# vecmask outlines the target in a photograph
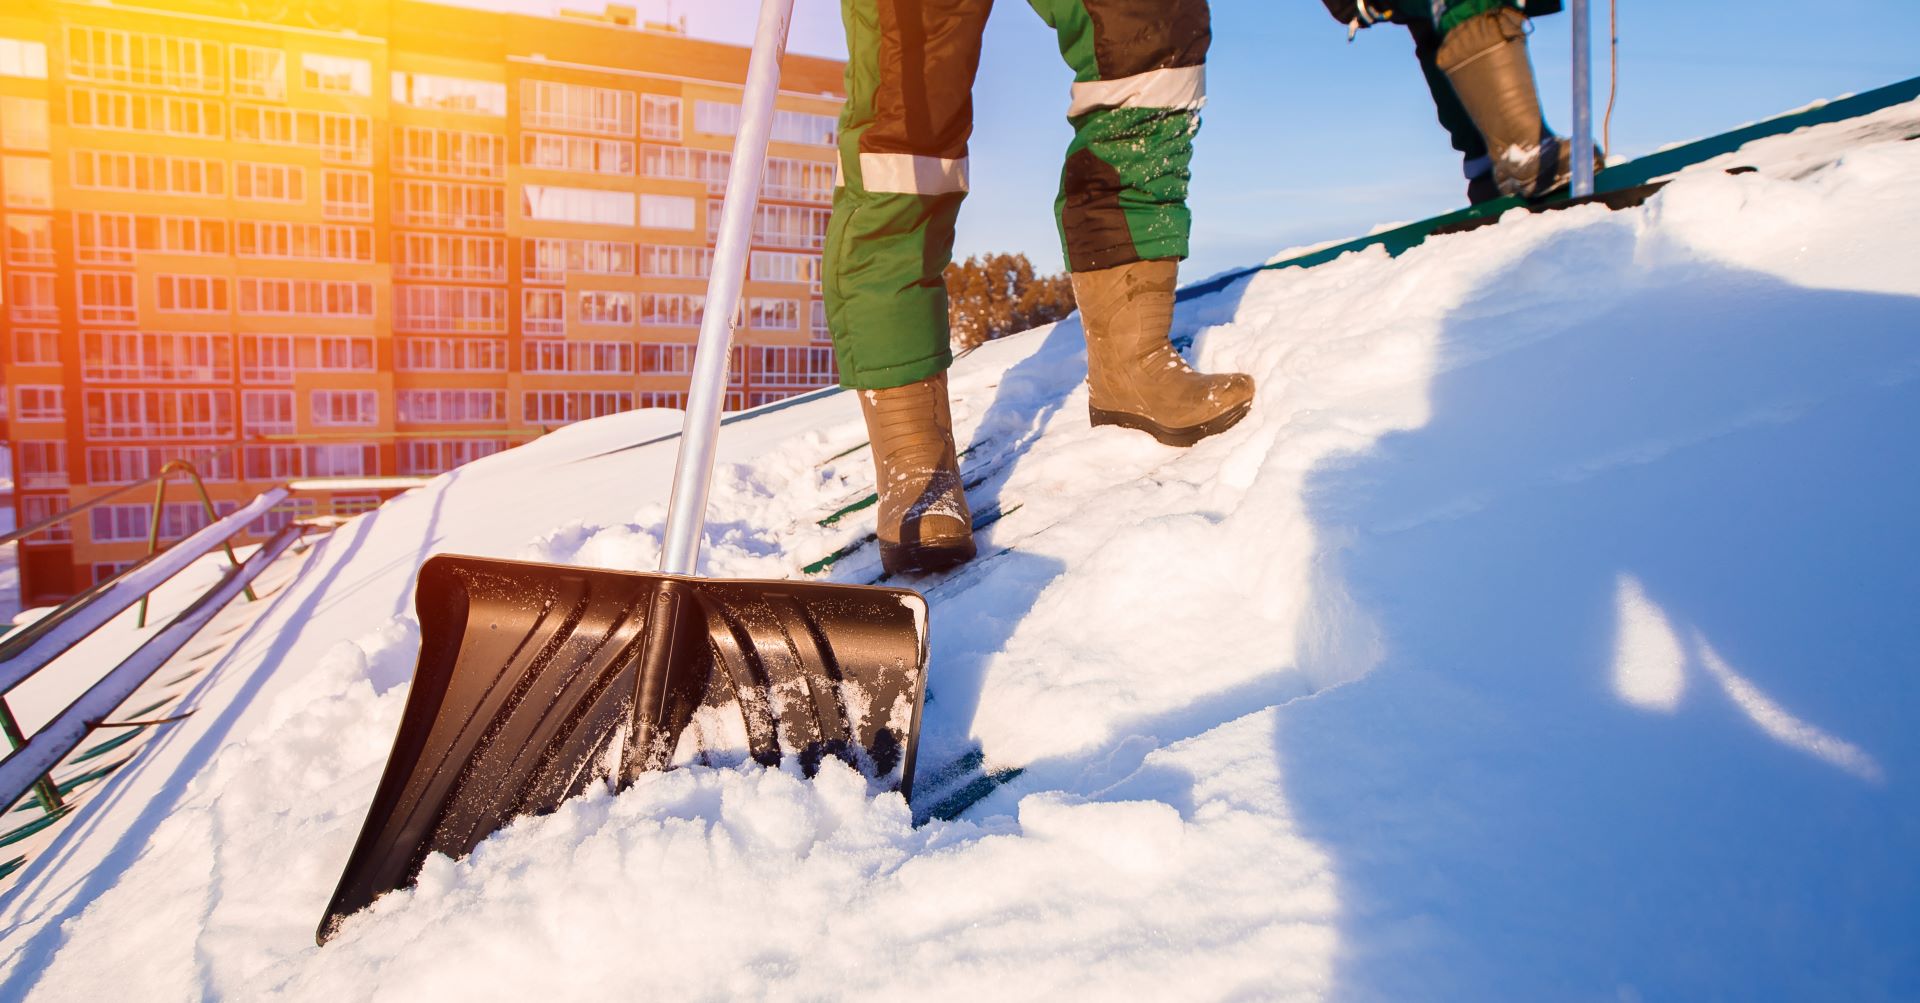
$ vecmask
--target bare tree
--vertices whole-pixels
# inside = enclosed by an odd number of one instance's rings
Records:
[[[954,349],[960,350],[1057,320],[1070,314],[1075,308],[1070,282],[1065,274],[1037,277],[1030,261],[1022,254],[992,254],[972,257],[949,265],[943,275],[949,296],[951,336]]]

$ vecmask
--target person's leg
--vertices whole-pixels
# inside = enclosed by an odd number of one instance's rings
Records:
[[[1432,98],[1440,125],[1447,131],[1453,148],[1461,154],[1463,175],[1468,182],[1469,203],[1476,204],[1498,198],[1500,194],[1493,179],[1493,165],[1484,140],[1450,83],[1435,62],[1442,36],[1430,21],[1415,19],[1406,24],[1414,43],[1415,55]]]
[[[943,271],[951,259],[955,220],[968,186],[967,144],[972,124],[971,90],[991,0],[841,0],[848,45],[848,101],[841,120],[840,169],[825,251],[824,297],[843,385],[858,390],[868,427],[880,496],[877,532],[884,564],[892,572],[938,571],[973,557],[974,545],[952,437],[945,372],[952,359]]]
[[[1186,445],[1231,426],[1248,412],[1253,394],[1252,379],[1240,374],[1212,376],[1193,373],[1167,343],[1179,260],[1187,256],[1191,217],[1186,203],[1194,138],[1205,93],[1205,60],[1211,38],[1206,0],[1029,0],[1058,36],[1060,51],[1076,74],[1068,116],[1075,133],[1067,153],[1056,210],[1063,248],[1088,342],[1091,421],[1140,429],[1169,444]]]
[[[1527,15],[1499,0],[1457,0],[1441,18],[1442,38],[1434,59],[1482,135],[1493,159],[1495,180],[1501,193],[1536,199],[1564,186],[1569,178],[1571,144],[1552,133],[1544,121],[1526,43]]]

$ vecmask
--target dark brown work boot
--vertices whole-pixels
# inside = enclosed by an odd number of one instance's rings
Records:
[[[946,373],[903,386],[858,392],[874,456],[879,500],[877,532],[884,569],[889,573],[931,573],[949,569],[975,557],[975,546],[954,444]]]
[[[1493,162],[1494,179],[1501,194],[1536,199],[1568,184],[1571,172],[1572,141],[1551,134],[1544,122],[1526,42],[1526,16],[1513,9],[1504,7],[1466,20],[1448,32],[1436,55],[1436,64],[1444,73],[1484,139]],[[1603,163],[1596,147],[1596,166]]]
[[[1186,446],[1230,428],[1249,412],[1254,394],[1254,382],[1248,374],[1200,374],[1191,369],[1169,343],[1178,267],[1177,260],[1142,261],[1107,269],[1073,273],[1071,279],[1086,336],[1092,425],[1118,425],[1144,431],[1167,445]]]

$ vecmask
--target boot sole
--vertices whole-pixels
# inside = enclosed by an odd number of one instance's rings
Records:
[[[1246,401],[1208,421],[1194,426],[1172,428],[1135,414],[1090,407],[1091,425],[1096,426],[1118,426],[1145,432],[1163,444],[1176,447],[1188,447],[1205,438],[1228,430],[1250,413],[1252,401]]]
[[[972,560],[978,551],[974,542],[970,537],[963,542],[944,545],[893,543],[883,540],[879,541],[883,569],[890,575],[907,574],[931,574],[946,571]]]

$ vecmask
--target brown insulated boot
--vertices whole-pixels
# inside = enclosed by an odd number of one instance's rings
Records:
[[[975,546],[954,444],[946,374],[941,374],[897,388],[858,391],[875,461],[878,499],[878,535],[883,567],[889,573],[931,573],[949,569],[975,557]]]
[[[1172,320],[1178,265],[1175,260],[1156,260],[1072,274],[1071,279],[1087,342],[1091,424],[1118,425],[1144,431],[1167,445],[1186,446],[1231,427],[1249,412],[1254,394],[1254,381],[1246,374],[1200,374],[1189,368],[1168,340]]]
[[[1526,16],[1506,7],[1464,21],[1447,34],[1436,55],[1436,64],[1444,73],[1484,139],[1492,157],[1495,182],[1502,194],[1531,199],[1541,197],[1569,183],[1572,142],[1553,135],[1544,123],[1526,42]],[[1596,148],[1596,166],[1602,163]]]

